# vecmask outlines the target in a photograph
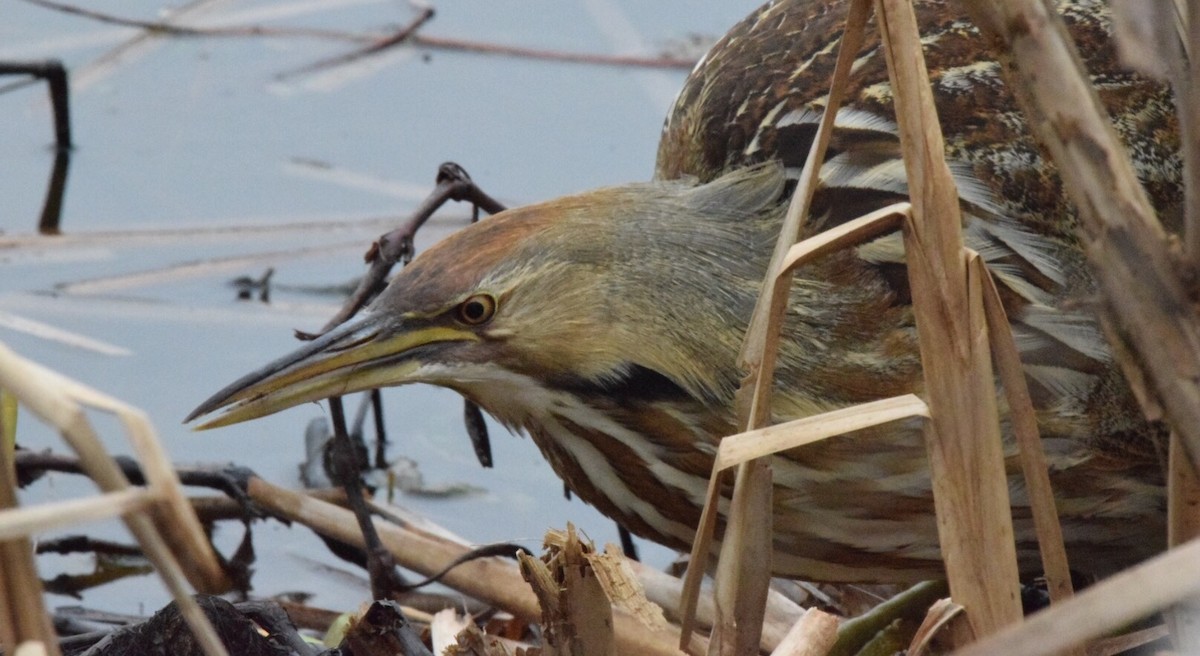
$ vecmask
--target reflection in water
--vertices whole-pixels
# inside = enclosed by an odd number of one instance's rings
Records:
[[[60,221],[71,149],[69,145],[67,147],[57,146],[45,199],[38,226],[39,233],[46,235],[60,235]]]
[[[72,143],[70,129],[69,90],[66,70],[59,59],[29,62],[0,62],[0,75],[28,75],[35,79],[46,79],[53,109],[55,128],[55,156],[39,225],[39,233],[47,235],[55,235],[60,233],[59,227],[69,159]],[[0,91],[9,91],[26,86],[32,80],[7,87]]]

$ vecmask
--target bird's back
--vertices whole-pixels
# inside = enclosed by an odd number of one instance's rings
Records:
[[[1075,215],[1054,168],[1037,145],[985,42],[954,3],[917,1],[916,8],[948,158],[963,203],[966,245],[980,252],[999,280],[1022,355],[1055,479],[1065,529],[1083,570],[1108,571],[1161,549],[1161,475],[1155,447],[1163,429],[1144,421],[1090,310],[1094,288],[1075,235]],[[834,0],[794,0],[768,3],[730,31],[692,72],[664,126],[655,173],[660,180],[688,176],[704,181],[761,161],[781,160],[793,176],[803,164],[824,106],[847,3]],[[802,270],[797,278],[775,405],[778,420],[922,388],[900,239],[890,236]],[[905,554],[893,563],[898,570],[931,557],[932,517],[909,521],[928,509],[928,483],[898,474],[914,467],[927,477],[920,440],[892,432],[830,440],[777,461],[777,541],[781,549],[852,567],[887,569],[887,554]],[[907,196],[884,56],[870,25],[823,168],[808,235]],[[1104,2],[1058,3],[1100,95],[1166,225],[1177,222],[1181,192],[1178,128],[1166,87],[1121,69],[1116,58]],[[1036,554],[1023,489],[1014,477],[1013,499],[1022,553],[1030,566]],[[833,566],[825,579],[848,576]],[[872,537],[891,525],[890,537]]]

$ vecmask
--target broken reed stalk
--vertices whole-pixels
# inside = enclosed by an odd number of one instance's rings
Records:
[[[195,517],[183,496],[173,470],[167,462],[152,463],[150,458],[140,464],[151,484],[147,489],[156,502],[149,512],[127,514],[122,517],[174,598],[204,653],[210,656],[225,656],[226,652],[213,627],[190,594],[188,574],[201,584],[215,588],[225,583],[224,575]],[[124,493],[133,489],[115,461],[104,448],[87,417],[84,405],[91,405],[115,412],[129,430],[135,447],[143,458],[162,455],[161,448],[147,447],[145,439],[155,440],[145,415],[135,409],[19,356],[0,344],[0,387],[47,423],[55,427],[79,457],[81,466],[105,493]],[[178,534],[172,543],[165,539],[156,520]],[[181,556],[188,559],[186,569],[176,558],[171,546],[183,549]],[[147,471],[154,464],[160,473],[153,476]],[[204,578],[214,573],[216,580]]]
[[[440,582],[530,622],[540,622],[541,615],[536,597],[512,564],[496,556],[463,563],[446,573]],[[275,486],[253,476],[246,487],[249,497],[273,513],[308,526],[322,534],[362,548],[363,538],[353,514],[344,508]],[[467,548],[418,531],[377,520],[376,525],[381,541],[401,566],[426,575],[433,575],[467,552]],[[626,613],[614,608],[614,628],[618,653],[654,656],[679,656],[678,637],[673,630],[652,631]],[[707,648],[707,641],[696,640],[701,649]]]
[[[981,281],[967,271],[963,248],[959,197],[944,156],[944,144],[925,65],[914,11],[909,0],[876,0],[876,15],[882,37],[912,207],[912,218],[903,234],[926,393],[931,412],[926,434],[941,550],[953,599],[966,608],[967,618],[975,636],[981,638],[1021,619],[1015,544],[999,424],[997,402],[982,301]]]
[[[991,351],[1008,405],[1010,424],[1018,445],[1018,455],[1024,477],[1049,596],[1052,602],[1059,602],[1073,595],[1073,589],[1065,546],[1035,412],[1017,347],[995,282],[981,257],[972,251],[968,259],[968,265],[974,277],[982,282],[984,308]]]
[[[522,552],[518,556],[521,572],[538,598],[542,613],[541,623],[546,644],[542,651],[549,656],[616,656],[617,652],[613,632],[613,608],[589,557],[591,549],[580,540],[573,526],[568,525],[566,532],[553,541],[546,539],[546,553],[540,558]]]
[[[738,395],[739,424],[748,431],[770,423],[770,396],[773,389],[774,364],[791,280],[790,271],[782,283],[771,285],[780,271],[785,253],[798,240],[819,180],[819,174],[854,59],[860,50],[870,9],[868,0],[851,0],[832,78],[826,106],[785,218],[764,281],[764,294],[759,296],[743,345],[739,366],[750,374]],[[723,652],[752,653],[761,640],[761,627],[771,571],[772,477],[767,461],[740,464],[735,475],[735,492],[724,534],[726,538],[717,566],[715,642]],[[711,551],[710,546],[717,519],[721,473],[715,467],[692,550],[683,592],[681,647],[686,647],[692,635],[696,599]],[[749,482],[754,479],[754,494],[750,495]],[[754,536],[752,542],[737,536]]]

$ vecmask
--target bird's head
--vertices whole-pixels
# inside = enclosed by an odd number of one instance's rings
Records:
[[[776,229],[784,178],[780,166],[766,165],[736,172],[702,186],[680,182],[655,182],[602,189],[503,212],[461,231],[433,246],[400,272],[364,314],[222,389],[194,411],[188,420],[228,407],[227,412],[208,421],[202,428],[226,425],[264,416],[298,404],[372,388],[422,382],[446,386],[470,396],[509,424],[520,423],[520,398],[505,397],[522,389],[597,387],[619,382],[633,371],[648,371],[698,399],[725,397],[738,382],[734,364]]]

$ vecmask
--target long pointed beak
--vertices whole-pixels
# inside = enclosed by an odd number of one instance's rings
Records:
[[[423,364],[413,350],[435,343],[478,339],[473,333],[446,327],[428,327],[412,330],[398,330],[380,314],[372,313],[358,320],[338,327],[288,355],[242,377],[219,391],[201,404],[185,419],[185,423],[224,408],[226,412],[196,427],[201,430],[234,424],[268,415],[304,403],[378,387],[414,382],[409,377]]]

